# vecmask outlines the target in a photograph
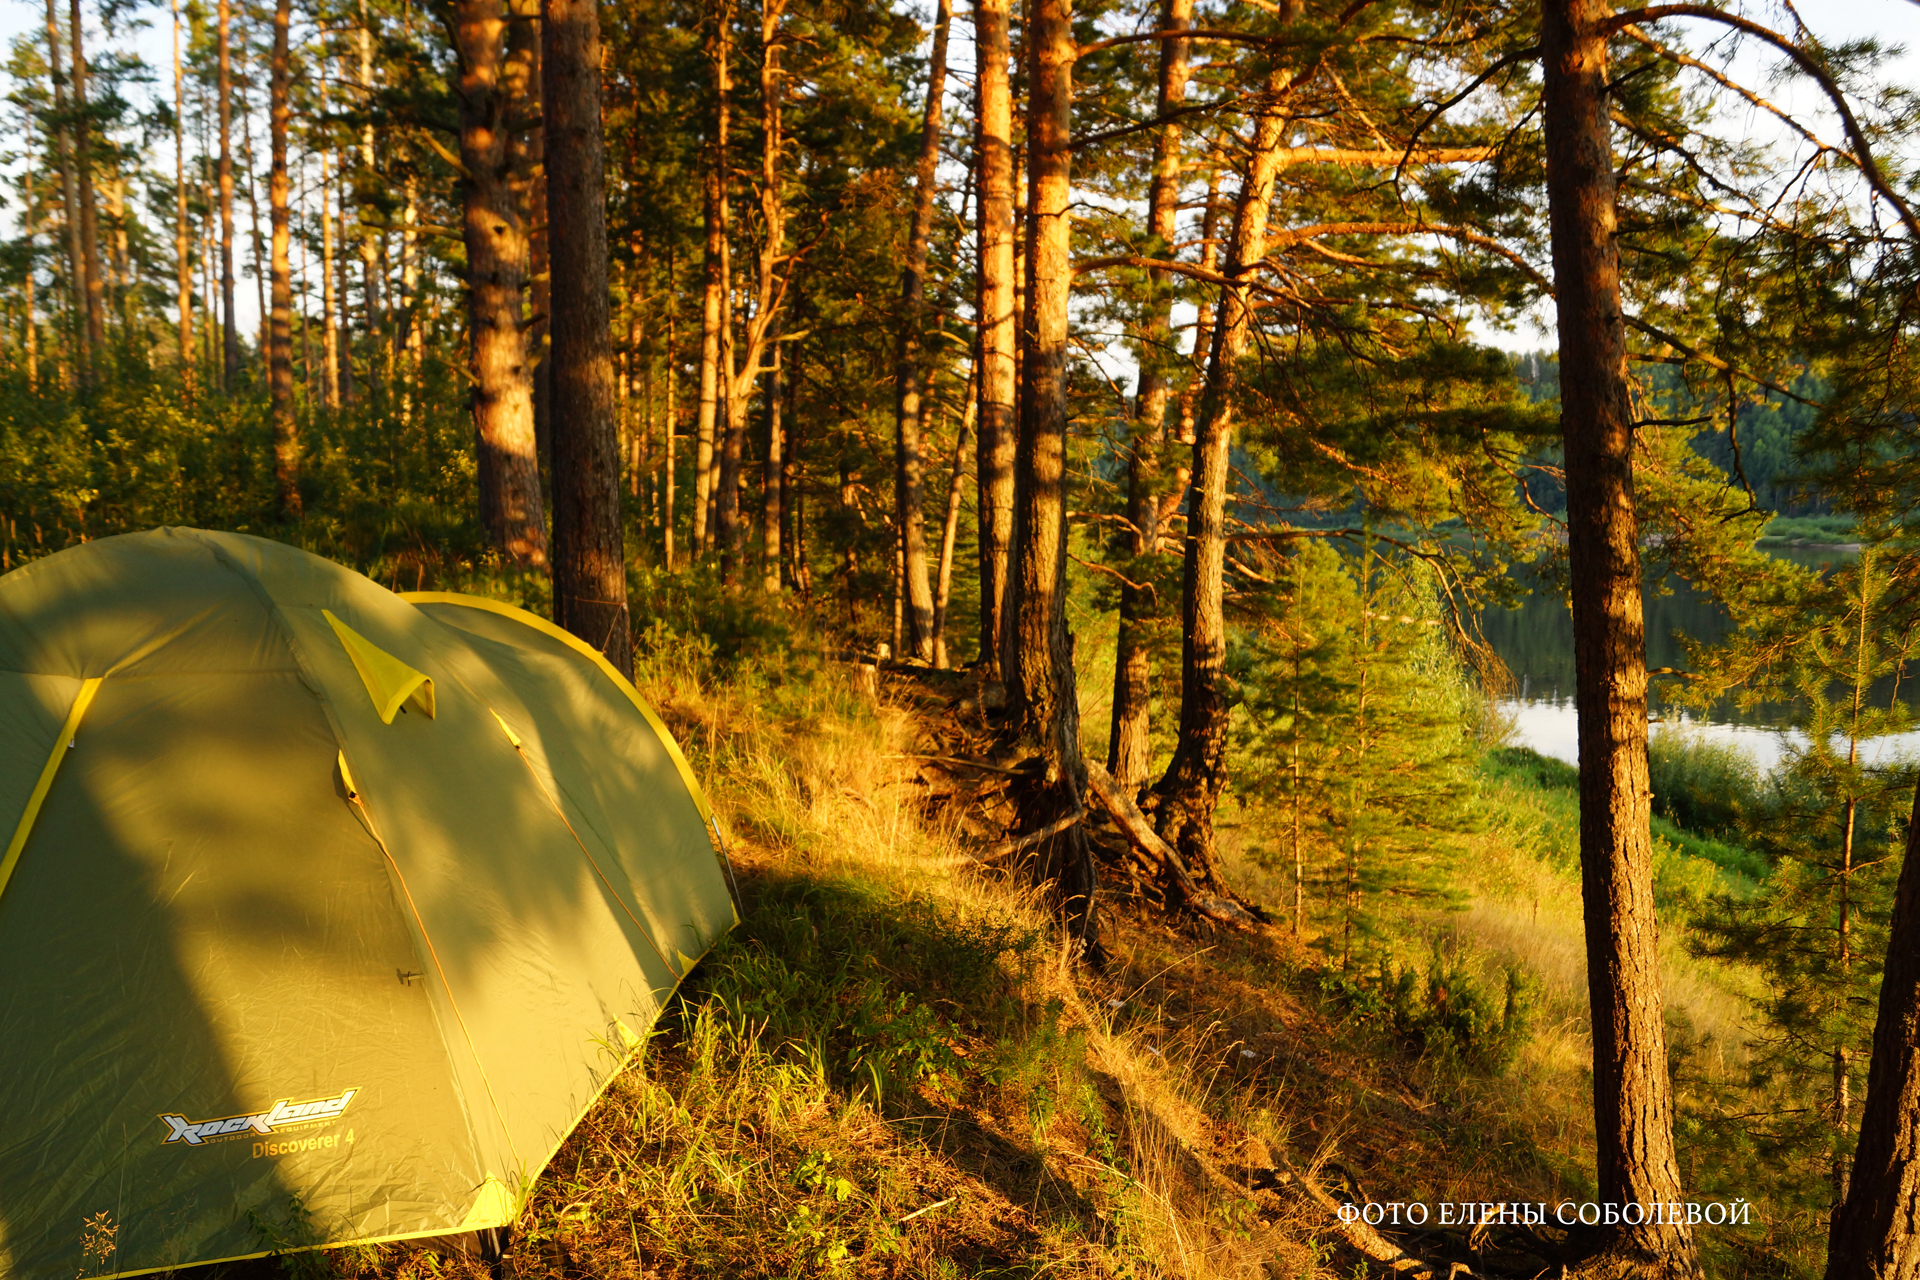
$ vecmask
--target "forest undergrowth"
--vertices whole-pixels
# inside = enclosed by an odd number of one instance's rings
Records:
[[[654,1032],[538,1180],[496,1273],[510,1278],[756,1276],[1349,1276],[1381,1273],[1342,1231],[1330,1206],[1348,1202],[1552,1201],[1590,1196],[1590,1105],[1570,797],[1526,772],[1548,767],[1512,752],[1490,756],[1482,800],[1490,820],[1453,855],[1465,903],[1407,909],[1367,965],[1344,971],[1284,925],[1248,932],[1172,922],[1117,860],[1107,870],[1106,928],[1113,961],[1102,975],[1072,964],[1020,879],[987,862],[948,750],[974,705],[960,673],[884,673],[874,699],[851,667],[800,652],[730,667],[659,620],[639,679],[692,757],[727,828],[744,921],[693,973]],[[1680,1060],[1736,1068],[1739,1011],[1732,984],[1673,944],[1667,963]],[[1393,1237],[1410,1254],[1492,1275],[1535,1274],[1552,1242],[1518,1228],[1434,1230]],[[479,1259],[405,1245],[280,1258],[287,1271],[372,1278],[486,1274]],[[1261,853],[1271,815],[1242,805],[1222,830],[1232,871],[1253,899],[1280,902],[1292,891]],[[1679,903],[1719,870],[1669,846],[1663,858],[1662,901]]]

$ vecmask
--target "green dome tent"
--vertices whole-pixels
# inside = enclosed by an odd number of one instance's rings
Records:
[[[399,596],[323,558],[255,537],[165,529],[88,543],[0,576],[0,1081],[0,1277],[45,1280],[135,1274],[294,1248],[473,1232],[510,1223],[528,1186],[639,1041],[687,969],[737,920],[711,814],[684,758],[654,713],[597,652],[543,620],[488,599],[431,593]]]

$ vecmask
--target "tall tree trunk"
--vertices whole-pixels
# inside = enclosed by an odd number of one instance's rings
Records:
[[[1888,951],[1882,976],[1865,1099],[1847,1195],[1831,1222],[1826,1280],[1913,1280],[1920,1275],[1920,788],[1916,792],[1889,928]]]
[[[1195,436],[1187,512],[1182,601],[1182,692],[1178,740],[1172,760],[1157,785],[1159,833],[1180,853],[1196,883],[1224,893],[1227,889],[1219,872],[1212,817],[1224,784],[1229,713],[1223,578],[1234,403],[1240,362],[1254,325],[1251,286],[1265,253],[1266,231],[1286,121],[1280,105],[1288,73],[1275,72],[1256,116],[1254,139],[1235,211],[1227,273],[1232,283],[1222,287]]]
[[[980,673],[984,685],[999,684],[1004,678],[1001,659],[1014,489],[1016,362],[1016,307],[1009,0],[976,0],[974,14],[977,59],[977,197],[979,356],[976,475],[980,597]]]
[[[1075,55],[1070,0],[1031,0],[1026,29],[1030,214],[1027,232],[1028,305],[1023,328],[1027,347],[1022,378],[1008,608],[1002,656],[1012,729],[1023,746],[1036,751],[1044,767],[1017,789],[1017,826],[1022,833],[1039,831],[1079,812],[1088,781],[1079,745],[1079,711],[1072,643],[1066,617],[1068,531],[1065,506],[1069,306],[1072,280],[1070,198],[1072,68]],[[1039,842],[1028,868],[1048,888],[1084,958],[1097,967],[1102,963],[1096,902],[1097,872],[1083,826],[1075,823]]]
[[[703,260],[702,331],[699,407],[696,428],[691,545],[694,559],[704,556],[708,545],[708,518],[712,503],[717,431],[721,420],[722,352],[727,321],[729,206],[729,141],[731,101],[731,42],[732,0],[720,0],[715,9],[715,30],[710,47],[715,79],[714,133],[704,181],[705,241]]]
[[[961,422],[957,430],[951,465],[949,490],[942,530],[941,550],[937,568],[933,628],[933,666],[944,671],[951,666],[946,640],[946,629],[953,563],[966,471],[967,445],[974,426],[977,409],[976,381],[978,365],[976,353],[975,368],[970,373],[966,388]]]
[[[552,339],[554,544],[553,569],[555,621],[601,650],[624,675],[632,676],[632,649],[627,603],[617,441],[614,417],[600,72],[602,60],[596,0],[542,0],[543,119],[553,300]]]
[[[361,222],[359,252],[362,274],[367,343],[367,381],[371,388],[380,381],[376,374],[376,354],[384,351],[384,295],[380,248],[381,233],[362,218]],[[362,124],[359,142],[359,164],[354,186],[378,182],[373,124],[374,70],[372,20],[366,0],[360,0],[356,42],[361,105],[368,118]],[[356,189],[356,204],[360,203]]]
[[[677,336],[675,319],[676,309],[671,300],[677,298],[677,263],[670,245],[668,265],[669,272],[665,364],[666,391],[661,490],[662,516],[662,564],[670,573],[675,567],[675,514],[676,480],[675,439],[678,427],[677,382],[678,367]]]
[[[901,287],[901,310],[895,357],[896,443],[896,520],[902,542],[904,589],[909,627],[907,642],[921,659],[931,661],[934,655],[934,601],[928,574],[923,513],[923,460],[919,427],[922,392],[920,383],[925,284],[939,152],[948,42],[952,8],[951,0],[937,0],[921,146],[916,175],[914,211]]]
[[[762,590],[769,595],[779,595],[781,588],[781,514],[783,507],[782,485],[784,445],[783,405],[784,399],[784,362],[778,344],[778,321],[776,317],[769,341],[773,354],[768,376],[766,408],[768,442],[763,466],[762,517]]]
[[[340,354],[339,371],[341,403],[352,403],[359,397],[353,362],[353,309],[351,304],[353,255],[343,249],[349,234],[348,227],[349,210],[353,207],[351,177],[353,169],[349,152],[343,147],[338,158],[336,176],[338,184],[337,197],[343,251],[338,256],[338,307],[337,318]]]
[[[532,386],[523,313],[531,185],[514,147],[515,124],[532,107],[527,95],[537,35],[528,22],[510,22],[502,0],[458,0],[453,13],[459,60],[457,87],[462,167],[463,230],[466,249],[471,407],[477,444],[481,515],[496,548],[518,567],[537,567],[547,562],[547,542],[534,427]]]
[[[268,364],[275,461],[276,503],[281,519],[297,518],[302,512],[298,486],[300,444],[293,403],[292,320],[288,146],[291,76],[289,42],[292,0],[276,0],[270,86],[270,137],[271,307]]]
[[[770,368],[766,359],[784,303],[785,283],[777,270],[784,258],[786,214],[780,161],[784,146],[780,23],[786,0],[763,0],[761,11],[761,47],[760,82],[762,154],[758,188],[762,236],[755,253],[754,311],[738,334],[744,341],[737,371],[730,305],[723,306],[721,369],[724,378],[722,415],[726,425],[716,506],[724,582],[735,584],[743,558],[746,522],[741,513],[742,462],[749,408],[758,376]],[[730,260],[730,244],[722,243],[723,268]]]
[[[323,401],[328,410],[336,410],[342,405],[340,335],[335,319],[339,314],[335,275],[335,233],[331,185],[329,180],[330,156],[326,149],[319,151],[320,173],[319,192],[321,219],[321,253],[323,372]]]
[[[193,340],[191,238],[187,196],[187,180],[184,158],[184,69],[181,55],[179,0],[171,0],[176,152],[175,233],[179,361],[185,392],[190,403],[196,392],[196,365]]]
[[[1644,622],[1632,469],[1633,432],[1616,239],[1615,179],[1609,138],[1604,0],[1547,0],[1542,11],[1543,106],[1549,211],[1559,336],[1580,769],[1582,882],[1592,1029],[1598,1187],[1602,1202],[1648,1204],[1683,1200],[1674,1149],[1651,862]],[[1691,1231],[1684,1225],[1623,1225],[1603,1237],[1600,1258],[1637,1275],[1697,1276],[1700,1270]]]
[[[1135,565],[1121,589],[1107,770],[1126,793],[1135,796],[1148,783],[1150,767],[1149,712],[1152,673],[1147,641],[1157,599],[1138,565],[1158,550],[1159,456],[1164,440],[1173,359],[1170,302],[1162,299],[1167,273],[1149,272],[1149,298],[1142,328],[1137,412],[1130,431],[1128,465],[1128,518],[1131,528],[1124,536]],[[1171,256],[1175,242],[1181,171],[1181,131],[1178,123],[1168,123],[1156,135],[1148,197],[1147,229],[1154,257]],[[1189,71],[1189,40],[1162,40],[1156,114],[1164,119],[1184,101]],[[1165,0],[1161,30],[1185,30],[1192,24],[1193,0]]]
[[[85,255],[82,237],[78,188],[72,141],[74,118],[70,110],[64,52],[55,0],[46,0],[49,64],[55,107],[54,134],[61,177],[62,206],[67,234],[69,295],[72,314],[73,365],[77,380],[84,383],[90,370],[92,351],[85,319]]]
[[[217,103],[219,139],[218,184],[220,231],[222,338],[221,389],[230,393],[234,388],[241,365],[236,311],[233,248],[234,231],[233,222],[232,107],[233,85],[231,58],[231,0],[217,0]]]
[[[76,174],[79,197],[84,302],[88,342],[96,361],[105,351],[105,299],[99,250],[97,200],[92,164],[92,134],[87,85],[88,74],[83,41],[83,15],[80,0],[71,0],[69,15]]]
[[[268,263],[268,246],[262,233],[255,182],[258,160],[251,143],[251,118],[245,92],[251,83],[244,76],[240,82],[239,109],[244,160],[244,188],[250,214],[252,258],[256,285],[256,299],[260,326],[257,341],[258,349],[264,359],[271,346],[269,333],[271,312],[267,292],[270,271]]]

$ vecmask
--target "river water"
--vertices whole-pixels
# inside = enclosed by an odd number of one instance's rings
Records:
[[[1517,610],[1489,609],[1482,617],[1483,634],[1513,675],[1513,693],[1496,704],[1513,723],[1512,742],[1571,763],[1577,763],[1577,724],[1572,700],[1574,688],[1572,621],[1564,597],[1544,588],[1531,594]],[[1772,770],[1792,746],[1805,739],[1782,726],[1778,710],[1762,708],[1744,713],[1728,705],[1704,716],[1660,705],[1657,694],[1663,680],[1654,680],[1653,733],[1680,732],[1735,745],[1752,756],[1762,770]],[[1645,593],[1649,668],[1689,666],[1679,635],[1712,642],[1724,634],[1729,622],[1718,604],[1676,581],[1668,594]],[[1876,740],[1866,749],[1869,761],[1920,753],[1920,731]],[[1806,566],[1829,566],[1852,558],[1847,550],[1838,548],[1788,548],[1774,553]]]

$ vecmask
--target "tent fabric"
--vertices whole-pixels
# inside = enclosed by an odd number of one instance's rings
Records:
[[[85,544],[0,576],[0,826],[13,862],[0,887],[0,1278],[30,1280],[135,1274],[292,1249],[438,1235],[510,1223],[531,1182],[637,1044],[685,973],[737,919],[710,810],[673,738],[630,685],[588,647],[543,620],[494,601],[438,594],[403,598],[342,567],[290,547],[240,535],[168,528]]]

